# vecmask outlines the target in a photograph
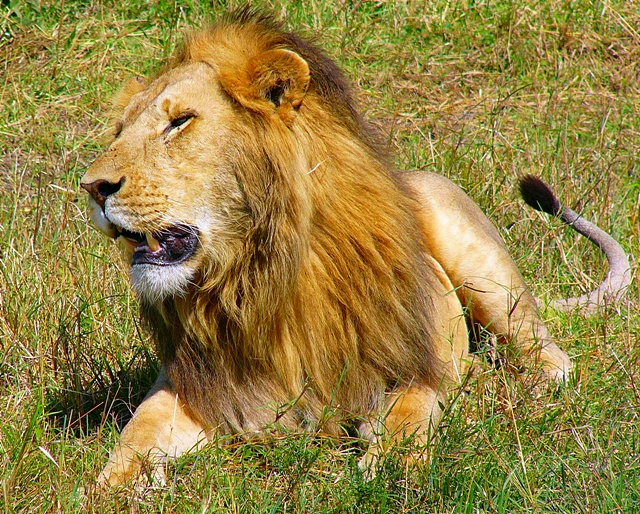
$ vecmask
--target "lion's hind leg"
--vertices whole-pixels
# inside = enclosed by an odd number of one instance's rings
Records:
[[[407,173],[407,179],[412,189],[417,193],[419,217],[423,225],[423,236],[429,252],[445,270],[470,318],[509,343],[513,343],[515,352],[537,361],[548,376],[560,381],[566,380],[572,364],[569,358],[551,339],[546,327],[540,317],[534,297],[529,290],[496,229],[480,209],[460,188],[444,177],[431,173]]]

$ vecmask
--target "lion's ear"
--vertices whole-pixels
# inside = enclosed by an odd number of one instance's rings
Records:
[[[129,103],[132,97],[137,93],[144,90],[148,85],[148,79],[137,76],[129,79],[121,89],[115,95],[112,102],[112,109],[114,113],[121,113]]]
[[[308,64],[302,57],[295,52],[283,49],[277,49],[264,52],[248,61],[244,67],[224,66],[220,71],[220,78],[222,86],[228,94],[246,108],[252,111],[266,114],[275,112],[287,123],[291,121],[296,111],[301,104],[308,88],[310,77]]]

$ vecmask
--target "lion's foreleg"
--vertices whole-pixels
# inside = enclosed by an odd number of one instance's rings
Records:
[[[413,442],[412,450],[405,458],[411,463],[429,463],[430,455],[428,445],[442,417],[444,407],[447,401],[445,382],[443,381],[442,387],[436,389],[426,386],[413,385],[407,388],[389,394],[384,405],[385,409],[379,419],[362,425],[361,430],[362,435],[371,442],[366,453],[359,463],[360,468],[367,474],[373,474],[376,462],[388,447],[396,447],[409,439]]]
[[[98,487],[119,485],[131,480],[140,479],[162,484],[164,480],[164,467],[167,457],[176,457],[200,445],[206,438],[203,428],[189,417],[162,369],[155,384],[122,432],[120,439],[110,456],[108,463],[98,478]]]

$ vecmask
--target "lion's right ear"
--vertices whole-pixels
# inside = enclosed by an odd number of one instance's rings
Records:
[[[301,105],[309,84],[310,78],[309,66],[303,58],[293,51],[282,49],[277,49],[264,52],[247,61],[244,66],[227,65],[220,68],[220,80],[222,86],[228,94],[246,108],[252,111],[264,114],[276,113],[287,123],[291,122],[297,110]]]
[[[137,76],[129,79],[116,95],[114,97],[112,103],[112,111],[118,116],[123,112],[125,108],[129,103],[132,97],[137,93],[144,90],[148,85],[148,79]]]

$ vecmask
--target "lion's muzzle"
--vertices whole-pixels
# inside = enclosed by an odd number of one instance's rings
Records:
[[[134,232],[118,225],[109,219],[105,211],[107,199],[118,192],[121,188],[125,180],[123,176],[118,182],[110,182],[102,179],[80,184],[90,195],[91,216],[96,227],[108,236],[117,239],[121,237],[132,253],[131,265],[146,264],[161,266],[167,266],[182,263],[194,254],[197,248],[199,239],[199,231],[195,226],[184,224],[176,224],[161,230],[145,232]]]

